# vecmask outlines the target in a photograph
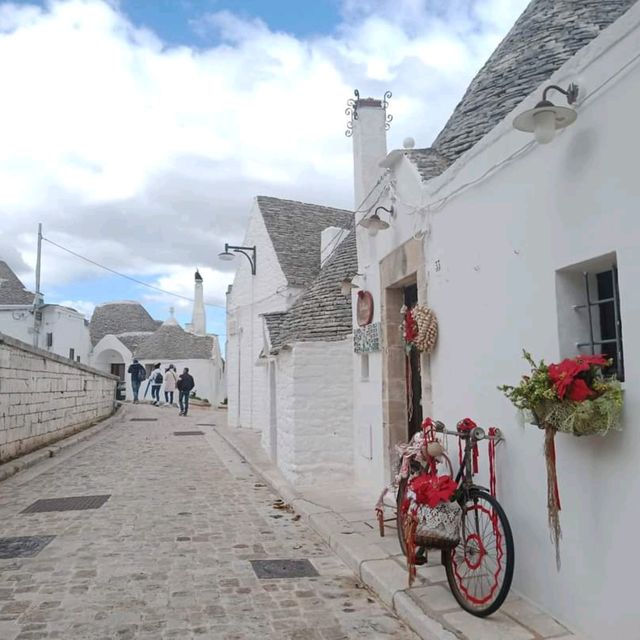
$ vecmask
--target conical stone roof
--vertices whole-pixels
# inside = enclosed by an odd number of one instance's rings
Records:
[[[143,360],[154,359],[164,363],[171,360],[200,359],[211,359],[213,355],[213,336],[198,336],[184,331],[180,326],[165,324],[143,340],[135,352],[136,357]]]
[[[161,323],[153,319],[142,305],[133,301],[124,301],[107,303],[97,306],[94,310],[89,325],[91,339],[93,346],[105,336],[111,334],[116,335],[124,333],[141,332],[154,332]]]
[[[637,0],[533,0],[528,6],[473,80],[445,126],[432,145],[450,162],[454,161],[494,127],[521,102],[571,57],[629,9]]]
[[[7,305],[27,305],[34,303],[35,294],[25,289],[24,285],[5,261],[0,260],[0,304]]]

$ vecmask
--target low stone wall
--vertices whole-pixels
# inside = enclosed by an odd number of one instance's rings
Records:
[[[23,342],[0,334],[0,463],[17,457],[79,431],[113,414],[117,378],[84,365],[30,346]]]

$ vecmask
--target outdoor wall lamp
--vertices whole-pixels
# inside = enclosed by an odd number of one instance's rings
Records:
[[[363,275],[357,273],[352,276],[348,276],[341,280],[340,285],[340,289],[343,296],[348,297],[351,295],[351,290],[360,288],[360,286],[354,283],[354,278]]]
[[[252,275],[256,275],[256,246],[249,247],[241,246],[235,246],[225,243],[225,247],[224,251],[218,254],[219,259],[225,261],[232,261],[235,257],[234,253],[231,253],[231,251],[245,255],[250,262]]]
[[[390,210],[383,206],[378,206],[372,215],[362,220],[359,225],[368,230],[369,235],[373,237],[377,235],[378,231],[388,229],[390,225],[379,217],[378,212],[380,209],[392,215],[394,214],[393,206]]]
[[[556,130],[562,129],[573,123],[577,117],[576,110],[569,108],[556,106],[547,99],[547,92],[553,89],[558,91],[566,96],[568,104],[574,104],[577,98],[579,89],[576,84],[571,83],[566,90],[556,85],[550,85],[544,89],[542,99],[535,107],[520,114],[513,121],[514,128],[524,132],[533,132],[536,140],[540,144],[546,144],[553,140]]]

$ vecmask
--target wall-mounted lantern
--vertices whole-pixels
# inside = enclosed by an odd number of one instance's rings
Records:
[[[360,225],[369,231],[369,235],[373,237],[377,235],[378,231],[384,230],[389,228],[389,223],[381,219],[378,214],[379,209],[393,215],[394,212],[393,207],[388,209],[383,206],[378,206],[372,215],[360,221]]]
[[[520,131],[533,133],[538,144],[545,144],[551,142],[555,136],[555,132],[568,126],[576,120],[577,114],[574,109],[566,107],[556,106],[547,99],[547,93],[552,89],[560,92],[566,96],[568,104],[575,104],[579,90],[577,84],[571,83],[566,90],[556,85],[550,85],[544,89],[542,99],[535,107],[520,114],[513,121],[514,128]]]

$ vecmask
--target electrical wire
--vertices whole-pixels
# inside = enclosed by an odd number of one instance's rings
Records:
[[[389,175],[388,169],[380,177],[355,210],[350,222],[349,226],[343,230],[347,233],[338,232],[321,252],[321,261],[323,265],[328,261],[344,238],[348,236],[350,232],[364,220],[370,212],[380,201],[385,194],[389,189],[389,185],[385,185],[376,198],[367,208],[363,208],[364,203],[368,200],[375,190]],[[356,224],[356,213],[362,213],[364,214]],[[328,255],[324,256],[328,251]]]
[[[168,291],[145,282],[119,272],[111,268],[101,264],[53,241],[43,236],[42,240],[74,256],[111,273],[140,285],[173,297],[185,300],[194,303],[193,299],[186,296]],[[212,303],[205,303],[205,306],[208,306],[222,309],[226,309],[226,307]]]

